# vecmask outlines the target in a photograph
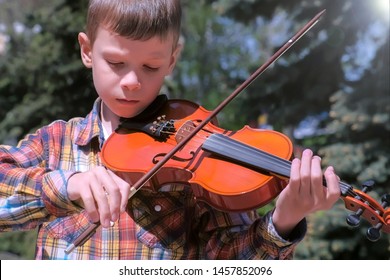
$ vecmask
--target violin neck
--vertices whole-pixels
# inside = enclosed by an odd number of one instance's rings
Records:
[[[286,179],[290,178],[291,165],[291,161],[281,158],[241,142],[221,134],[212,134],[203,142],[202,149],[229,161],[262,173],[266,175],[282,177]],[[351,192],[352,187],[344,182],[340,182],[341,195],[345,196]],[[323,186],[326,186],[326,182],[324,178]]]

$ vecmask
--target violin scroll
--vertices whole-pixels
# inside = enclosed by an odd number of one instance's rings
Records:
[[[359,227],[362,216],[372,225],[367,231],[367,238],[371,241],[376,242],[381,236],[381,232],[390,233],[390,207],[390,194],[386,194],[382,196],[380,204],[366,193],[373,189],[375,181],[369,180],[362,185],[362,191],[357,190],[349,191],[342,199],[344,200],[346,208],[354,212],[354,213],[348,215],[346,219],[347,224],[352,227]]]

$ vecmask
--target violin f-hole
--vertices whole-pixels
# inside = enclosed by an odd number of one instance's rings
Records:
[[[194,159],[195,154],[192,150],[190,153],[191,157],[187,158],[175,156],[174,156],[170,159],[175,160],[181,162],[188,162]],[[165,158],[163,157],[167,154],[165,153],[160,153],[155,156],[154,156],[152,160],[153,164],[157,164],[160,160],[157,158]]]

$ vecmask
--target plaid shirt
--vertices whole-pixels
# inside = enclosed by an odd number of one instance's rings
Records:
[[[68,121],[56,121],[25,137],[16,147],[0,145],[0,231],[16,231],[27,230],[39,227],[36,251],[36,259],[291,259],[295,248],[306,232],[306,222],[302,221],[295,230],[289,241],[281,238],[275,230],[271,218],[271,212],[260,218],[255,211],[248,213],[226,213],[218,211],[205,204],[196,201],[190,187],[181,185],[164,185],[158,192],[140,189],[129,201],[128,211],[121,215],[113,227],[107,228],[100,227],[88,241],[68,255],[63,252],[67,247],[90,223],[86,212],[70,201],[67,195],[67,180],[76,172],[82,172],[101,164],[99,152],[104,140],[100,118],[100,99],[98,99],[89,115],[85,118],[75,118]]]

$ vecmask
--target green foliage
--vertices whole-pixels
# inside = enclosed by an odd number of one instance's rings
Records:
[[[77,33],[83,29],[84,19],[83,1],[77,5],[75,2],[57,0],[49,6],[45,6],[27,14],[26,19],[20,25],[23,29],[22,33],[9,28],[10,38],[6,52],[0,62],[0,97],[0,139],[2,143],[14,143],[27,133],[60,118],[67,119],[71,116],[85,115],[89,110],[92,103],[96,97],[91,87],[85,86],[90,83],[89,74],[84,68],[80,60],[77,42]]]
[[[378,55],[372,63],[371,68],[366,70],[365,79],[355,82],[351,82],[349,88],[350,92],[339,91],[334,94],[331,99],[333,103],[331,108],[330,115],[332,119],[328,126],[332,133],[328,140],[328,145],[320,150],[326,159],[326,163],[334,164],[339,167],[340,175],[348,176],[352,178],[356,178],[360,182],[375,178],[375,181],[390,190],[389,182],[390,174],[390,108],[389,85],[389,35],[387,35],[387,39],[378,51]]]
[[[0,259],[10,259],[8,258],[16,259],[20,259],[29,260],[34,259],[37,230],[32,231],[24,232],[14,232],[0,233]],[[6,255],[2,255],[1,252],[7,252],[10,253]]]

